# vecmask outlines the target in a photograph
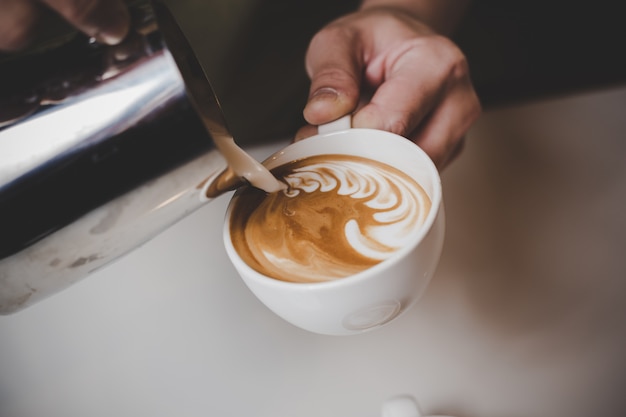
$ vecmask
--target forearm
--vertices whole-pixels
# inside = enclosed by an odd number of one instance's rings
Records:
[[[386,7],[395,8],[403,11],[415,17],[436,31],[444,35],[451,36],[464,15],[470,0],[363,0],[360,8],[364,10],[369,8]]]

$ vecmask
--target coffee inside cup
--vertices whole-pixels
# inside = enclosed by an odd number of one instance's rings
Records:
[[[320,282],[338,279],[358,273],[387,259],[408,243],[423,224],[431,208],[431,201],[422,187],[408,175],[389,165],[366,158],[346,155],[318,155],[297,160],[273,169],[271,173],[289,185],[287,190],[269,194],[251,187],[240,190],[234,204],[229,226],[233,246],[241,257],[250,267],[267,276],[288,282]]]

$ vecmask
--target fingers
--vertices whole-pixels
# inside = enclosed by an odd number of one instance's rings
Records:
[[[337,26],[330,26],[316,35],[311,41],[306,57],[306,67],[311,80],[309,99],[304,111],[304,116],[308,123],[315,125],[327,123],[345,115],[353,111],[358,102],[361,79],[362,59],[358,52],[360,48],[355,44],[359,42],[359,37],[345,28]]]
[[[394,61],[393,68],[381,68],[383,74],[374,76],[383,79],[368,104],[361,108],[355,115],[353,121],[354,127],[360,127],[387,130],[397,134],[405,136],[415,128],[420,120],[424,118],[437,99],[441,86],[441,80],[437,79],[439,72],[432,69],[432,65],[425,65],[420,57],[430,55],[419,50],[415,51],[407,50],[403,45],[400,59]],[[422,47],[418,45],[410,48],[418,49]],[[393,61],[391,57],[385,60]]]
[[[0,50],[12,51],[25,47],[34,36],[36,26],[41,14],[41,7],[49,7],[58,13],[78,29],[101,42],[109,44],[116,44],[122,41],[128,32],[130,24],[130,18],[128,10],[123,0],[0,0]]]
[[[463,136],[480,114],[481,108],[470,79],[468,66],[465,57],[457,47],[447,39],[434,34],[405,42],[400,46],[389,52],[379,70],[381,74],[371,73],[372,79],[383,79],[370,102],[354,115],[353,126],[386,130],[407,137],[422,147],[440,169],[444,167],[460,152]]]
[[[454,86],[437,106],[414,134],[409,137],[427,153],[439,169],[443,169],[459,155],[464,145],[464,136],[471,126],[481,114],[481,105],[469,79],[469,77]]]
[[[12,51],[22,48],[28,44],[32,37],[33,31],[40,14],[38,7],[31,0],[0,0],[0,50],[5,50]]]
[[[305,125],[298,130],[295,135],[293,141],[296,142],[301,140],[318,134],[318,126],[310,125]]]
[[[122,41],[129,29],[130,19],[128,11],[126,6],[122,0],[42,0],[40,1],[53,9],[66,19],[70,23],[89,36],[95,37],[98,41],[109,44],[116,44]]]

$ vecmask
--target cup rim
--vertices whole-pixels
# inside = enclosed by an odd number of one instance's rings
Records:
[[[300,290],[305,291],[330,289],[340,287],[378,276],[380,271],[391,267],[404,259],[423,240],[433,227],[442,205],[442,187],[439,172],[432,160],[419,146],[408,139],[393,133],[381,130],[365,128],[352,128],[333,132],[318,134],[297,142],[293,143],[274,153],[264,160],[263,164],[272,168],[292,161],[274,163],[283,157],[286,152],[301,147],[303,142],[326,140],[334,136],[342,136],[349,132],[355,133],[364,132],[375,133],[376,140],[393,140],[398,141],[404,146],[410,146],[411,151],[419,154],[422,161],[418,162],[425,165],[429,175],[433,180],[433,193],[429,196],[431,200],[431,208],[424,222],[410,242],[395,252],[388,258],[372,266],[347,277],[342,277],[316,282],[296,282],[280,280],[264,274],[249,266],[241,257],[233,245],[230,233],[230,219],[235,202],[243,189],[238,189],[231,198],[227,207],[222,235],[227,253],[232,262],[237,261],[236,268],[245,270],[244,280],[254,279],[261,282],[265,285],[296,291]],[[326,154],[341,154],[341,152],[331,152]],[[310,155],[325,155],[324,151],[320,153]],[[363,140],[372,141],[371,137]]]

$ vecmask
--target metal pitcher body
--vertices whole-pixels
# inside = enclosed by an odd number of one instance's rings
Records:
[[[100,45],[84,36],[76,35],[56,46],[20,56],[5,58],[0,64],[0,315],[20,310],[67,287],[148,240],[207,201],[201,189],[226,167],[226,162],[215,146],[213,138],[228,133],[219,105],[203,71],[180,29],[165,6],[156,2],[141,2],[131,6],[133,21],[131,32],[125,41],[115,46]]]

